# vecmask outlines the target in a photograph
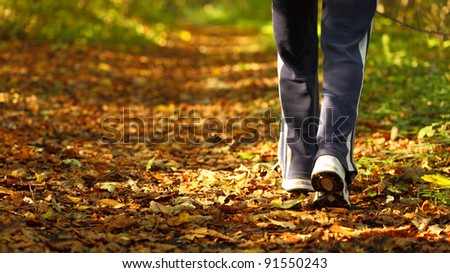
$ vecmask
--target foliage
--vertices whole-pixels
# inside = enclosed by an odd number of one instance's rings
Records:
[[[270,20],[271,0],[249,0],[245,1],[227,0],[212,1],[198,0],[155,0],[150,2],[137,0],[67,0],[63,1],[51,0],[34,1],[30,0],[1,0],[0,5],[0,19],[2,23],[0,29],[0,35],[4,37],[35,37],[48,39],[61,42],[86,41],[119,41],[123,42],[133,38],[140,38],[148,42],[154,38],[154,28],[157,23],[170,24],[185,22],[200,24],[227,24],[259,27]],[[450,4],[444,0],[435,0],[431,1],[421,0],[401,0],[396,1],[380,1],[379,10],[388,14],[405,23],[428,31],[445,32],[446,27],[449,23]],[[443,43],[446,39],[441,36],[438,42]]]
[[[154,43],[164,45],[165,26],[187,21],[199,24],[222,23],[237,24],[241,22],[250,22],[254,26],[262,20],[269,21],[270,3],[266,1],[248,1],[240,2],[237,10],[235,1],[225,0],[213,2],[200,0],[181,0],[177,1],[161,0],[148,1],[132,0],[116,0],[112,1],[100,0],[67,0],[63,1],[51,0],[36,1],[30,0],[3,0],[0,4],[0,36],[22,39],[28,38],[49,40],[60,43],[74,42],[79,43],[124,43],[131,42],[145,44]]]

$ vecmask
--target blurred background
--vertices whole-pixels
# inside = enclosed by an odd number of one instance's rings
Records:
[[[155,0],[149,1],[133,0],[0,0],[0,34],[3,39],[24,39],[28,38],[50,40],[56,42],[128,42],[132,39],[140,39],[157,43],[161,40],[157,35],[163,35],[164,26],[190,24],[199,24],[203,25],[220,24],[260,28],[270,23],[271,11],[271,0],[218,0],[214,1],[200,0]],[[450,2],[446,0],[397,0],[393,1],[381,0],[378,10],[383,13],[410,26],[430,32],[441,33],[428,39],[428,46],[437,48],[448,47],[444,42],[448,35],[446,27],[450,22]],[[395,25],[392,20],[378,20],[374,23],[379,27]]]
[[[37,45],[41,44],[50,45],[54,48],[70,46],[83,48],[91,46],[114,47],[130,50],[162,49],[171,46],[171,34],[175,29],[178,41],[183,42],[190,41],[198,28],[207,29],[217,26],[223,26],[251,31],[257,34],[259,38],[248,43],[248,47],[255,51],[274,53],[270,0],[154,0],[148,1],[134,0],[0,0],[0,50],[7,51],[11,42]],[[450,24],[450,0],[382,0],[379,5],[374,27],[373,37],[367,67],[367,84],[361,104],[361,120],[373,120],[387,128],[395,126],[404,134],[416,134],[423,128],[422,134],[432,134],[438,126],[447,125],[450,114],[448,96],[450,77],[449,71],[450,67],[449,60],[450,45],[448,25]]]

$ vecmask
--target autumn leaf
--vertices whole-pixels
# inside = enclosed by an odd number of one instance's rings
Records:
[[[302,204],[303,200],[301,200],[302,197],[305,198],[302,194],[299,198],[285,201],[279,200],[281,199],[276,199],[272,200],[270,204],[272,208],[287,209],[291,209],[301,204]]]
[[[185,223],[190,222],[190,214],[186,212],[182,212],[175,217],[174,217],[167,219],[167,222],[169,226],[179,226]]]
[[[254,155],[249,153],[243,152],[237,152],[236,155],[244,159],[249,160],[253,159],[256,156]]]
[[[444,188],[450,188],[450,179],[442,175],[437,174],[435,175],[425,175],[421,177],[423,180],[441,187]]]
[[[415,226],[417,227],[419,231],[423,231],[427,228],[429,224],[432,220],[432,218],[424,215],[416,215],[411,221],[414,225]]]
[[[52,201],[53,208],[58,212],[62,212],[62,210],[60,206],[56,200],[55,196],[53,195],[51,199]]]
[[[54,217],[55,214],[53,210],[50,210],[45,213],[41,215],[43,219],[48,219]]]
[[[279,206],[279,208],[284,209],[290,209],[298,205],[299,203],[300,205],[302,201],[298,199],[293,199],[295,200],[290,200],[286,202],[285,202]]]
[[[39,183],[44,181],[50,178],[50,174],[46,172],[41,172],[43,173],[37,173],[35,174],[36,178],[36,182],[38,182]]]
[[[105,221],[107,224],[107,228],[111,230],[116,229],[121,229],[128,228],[136,224],[136,220],[134,217],[124,214],[121,214],[117,215],[111,216],[105,219]]]
[[[286,221],[279,221],[271,219],[269,219],[270,223],[275,224],[273,225],[279,226],[285,228],[292,229],[296,229],[297,226],[294,223]]]
[[[149,171],[153,168],[153,164],[155,160],[157,157],[158,156],[155,156],[153,157],[149,160],[148,161],[146,165],[146,171]]]
[[[79,160],[75,159],[66,159],[62,161],[62,164],[67,165],[71,167],[76,167],[78,168],[82,166],[82,164]]]
[[[114,193],[116,189],[116,183],[97,183],[97,186],[101,189],[106,190],[111,193]]]
[[[436,130],[432,127],[434,126],[427,126],[420,129],[420,131],[418,133],[418,139],[422,139],[426,137],[431,137],[435,134]]]
[[[74,197],[69,195],[65,195],[65,196],[68,201],[73,203],[76,204],[82,201],[82,198],[78,197]]]
[[[124,204],[112,199],[102,199],[98,201],[98,204],[102,207],[108,207],[116,209],[121,208],[125,206],[125,204]]]
[[[188,202],[184,202],[184,203],[172,206],[168,205],[163,205],[155,201],[151,201],[150,205],[150,209],[155,213],[159,213],[160,212],[166,215],[170,216],[174,216],[184,211],[187,211],[195,209],[195,205],[192,204]]]
[[[237,238],[233,238],[223,234],[217,231],[206,228],[197,228],[199,229],[189,230],[185,236],[187,235],[186,239],[187,238],[189,238],[196,237],[194,238],[201,237],[209,236],[211,237],[226,240],[224,241],[235,242]]]

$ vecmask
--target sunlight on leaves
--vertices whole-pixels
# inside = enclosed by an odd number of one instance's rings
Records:
[[[427,126],[421,129],[420,130],[418,134],[418,139],[422,139],[426,137],[431,137],[435,134],[436,130],[432,127],[434,126]]]
[[[249,153],[243,152],[237,152],[236,155],[244,159],[249,160],[253,159],[256,156],[254,155]]]
[[[431,183],[444,188],[450,188],[450,179],[442,175],[438,174],[434,175],[425,175],[421,177],[424,181]]]
[[[107,207],[114,208],[116,209],[121,208],[125,206],[125,204],[124,204],[112,199],[102,199],[98,201],[98,202],[101,207]]]

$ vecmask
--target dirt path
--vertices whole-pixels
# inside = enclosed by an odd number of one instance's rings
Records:
[[[423,168],[413,168],[417,158],[401,152],[428,153],[420,147],[411,148],[415,140],[397,139],[376,131],[372,121],[361,121],[363,129],[355,151],[361,170],[361,177],[350,187],[353,209],[312,210],[309,206],[312,196],[295,196],[284,193],[280,188],[279,170],[276,166],[276,132],[279,118],[275,54],[262,49],[258,36],[248,31],[213,27],[173,31],[161,42],[165,47],[142,52],[108,50],[96,48],[57,48],[10,43],[8,49],[0,52],[0,127],[0,252],[324,252],[446,252],[450,250],[448,208],[419,193],[429,185],[420,182]],[[439,158],[429,164],[429,168],[442,167],[449,162]]]

